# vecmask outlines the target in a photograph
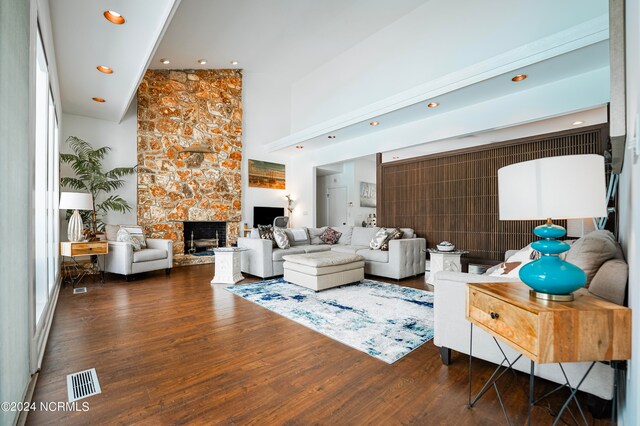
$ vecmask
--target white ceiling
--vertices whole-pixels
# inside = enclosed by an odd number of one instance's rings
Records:
[[[111,0],[107,2],[102,0],[49,0],[51,17],[63,112],[119,122],[125,114],[165,27],[179,2],[175,0]],[[120,13],[127,21],[121,25],[111,24],[102,14],[109,9]],[[110,66],[115,71],[110,76],[95,70],[98,65]],[[100,97],[106,100],[104,104],[93,101],[91,97]]]
[[[247,0],[182,0],[180,5],[149,67],[156,69],[223,68],[243,68],[245,72],[262,73],[275,73],[291,83],[429,0],[276,0],[265,1]],[[168,66],[160,63],[161,58],[169,58],[172,62]],[[196,62],[202,58],[207,59],[207,64],[203,66]],[[234,60],[240,62],[236,67],[229,63]]]
[[[511,72],[488,79],[403,108],[396,109],[386,114],[373,117],[357,123],[296,143],[310,150],[318,149],[359,137],[368,135],[414,121],[430,118],[468,106],[544,85],[598,69],[609,67],[608,39],[534,64],[526,67],[516,69]],[[510,80],[515,74],[525,74],[529,77],[525,80],[515,83]],[[440,103],[437,108],[426,108],[427,103],[432,101]],[[369,124],[371,120],[379,121],[379,125],[374,127]],[[288,146],[286,150],[295,152],[295,146]]]

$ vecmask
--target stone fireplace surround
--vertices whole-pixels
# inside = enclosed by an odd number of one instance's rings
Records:
[[[241,216],[242,111],[241,97],[242,81],[242,70],[148,70],[138,90],[138,223],[144,227],[147,235],[153,238],[173,239],[174,257],[176,264],[192,263],[183,259],[185,252],[184,221],[226,222],[226,239],[229,246],[237,242]],[[211,152],[189,152],[188,148],[194,144],[207,146]]]

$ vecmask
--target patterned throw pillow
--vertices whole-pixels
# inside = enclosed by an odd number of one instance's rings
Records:
[[[276,245],[276,241],[274,240],[274,236],[273,229],[272,225],[258,225],[258,230],[260,238],[260,239],[271,240],[272,242],[273,247],[277,246]]]
[[[383,243],[380,248],[381,251],[388,251],[389,249],[389,241],[392,240],[398,239],[402,239],[404,232],[399,229],[400,228],[396,228],[392,230],[391,230],[387,238]]]
[[[273,230],[273,237],[278,247],[282,249],[286,249],[290,248],[290,242],[284,228],[275,227]]]
[[[318,237],[326,244],[332,245],[337,243],[342,233],[335,230],[329,227]]]
[[[129,232],[125,229],[121,228],[117,233],[117,241],[131,244],[133,247],[133,251],[138,251],[142,248],[141,247],[137,239],[133,238]]]
[[[538,258],[541,253],[535,251],[530,244],[510,257],[496,268],[490,268],[493,270],[486,275],[500,277],[515,278],[519,278],[519,270],[526,264]]]
[[[147,245],[142,226],[134,225],[121,225],[120,228],[126,230],[131,236],[134,239],[138,242],[141,248],[147,248]]]
[[[376,233],[375,235],[369,244],[371,250],[380,250],[383,243],[386,242],[389,236],[389,230],[385,228],[380,228]]]

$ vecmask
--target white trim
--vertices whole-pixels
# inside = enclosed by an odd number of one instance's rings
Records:
[[[170,5],[170,9],[165,20],[159,28],[155,38],[156,42],[151,46],[148,53],[147,60],[144,64],[139,73],[138,78],[134,80],[130,89],[129,90],[130,95],[129,100],[125,103],[123,108],[119,115],[118,124],[120,124],[125,116],[133,100],[137,94],[137,90],[144,77],[144,76],[167,29],[174,15],[177,10],[181,0],[173,0],[173,4]],[[97,118],[92,116],[89,118]]]
[[[267,152],[274,152],[340,129],[443,94],[492,78],[510,71],[528,66],[532,64],[607,40],[609,36],[609,24],[606,14],[596,18],[480,62],[440,78],[436,79],[342,115],[286,136],[266,145]]]

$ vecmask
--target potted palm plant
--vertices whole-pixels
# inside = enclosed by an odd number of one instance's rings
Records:
[[[109,211],[124,213],[131,210],[131,205],[117,194],[108,194],[120,188],[126,183],[122,178],[136,173],[136,167],[120,167],[107,171],[103,170],[102,161],[111,149],[110,147],[103,147],[95,149],[87,142],[75,136],[70,136],[66,141],[74,154],[60,154],[60,158],[63,163],[69,164],[75,175],[74,177],[61,177],[60,182],[63,187],[70,189],[92,193],[93,200],[93,210],[80,212],[84,224],[90,224],[90,228],[87,232],[89,239],[94,239],[98,233],[103,231],[105,225],[103,221],[104,215]]]

